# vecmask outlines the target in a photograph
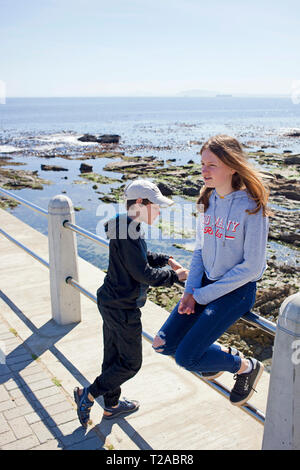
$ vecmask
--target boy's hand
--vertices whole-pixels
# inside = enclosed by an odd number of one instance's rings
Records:
[[[176,260],[171,257],[170,257],[168,261],[169,266],[175,271],[183,267],[182,266],[182,265],[177,262]]]
[[[179,314],[191,314],[195,312],[195,306],[196,302],[192,294],[186,293],[182,296],[178,310]]]
[[[189,271],[186,269],[181,267],[181,268],[175,270],[176,273],[178,277],[179,281],[183,281],[187,279]]]

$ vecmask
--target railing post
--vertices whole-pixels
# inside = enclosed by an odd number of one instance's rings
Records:
[[[282,303],[278,319],[274,348],[269,389],[262,450],[300,450],[300,292],[290,296]]]
[[[57,195],[50,200],[48,208],[48,231],[49,253],[50,281],[52,316],[56,323],[64,325],[81,321],[80,293],[66,283],[66,277],[71,276],[78,281],[77,243],[75,234],[63,227],[63,222],[67,220],[75,224],[75,219],[73,205],[71,199],[63,195]]]

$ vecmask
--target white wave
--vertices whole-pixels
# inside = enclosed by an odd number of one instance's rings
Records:
[[[93,142],[84,142],[78,141],[79,136],[80,137],[84,135],[82,134],[75,135],[73,134],[50,134],[52,135],[38,137],[36,140],[43,142],[49,142],[62,143],[72,145],[84,146],[89,145],[94,145],[97,143]]]
[[[56,148],[56,145],[54,144],[45,144],[47,145],[42,145],[34,146],[33,148],[34,150],[43,151],[49,151]]]
[[[20,148],[9,145],[0,145],[0,153],[9,153],[21,151],[23,149],[20,149]]]
[[[282,136],[286,136],[286,134],[288,134],[296,132],[300,132],[300,128],[296,128],[292,127],[294,128],[280,128],[279,130],[279,134]]]

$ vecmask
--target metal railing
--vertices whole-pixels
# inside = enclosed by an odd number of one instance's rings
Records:
[[[7,196],[7,197],[11,198],[33,210],[44,216],[48,217],[48,211],[22,198],[21,197],[14,194],[12,194],[7,190],[3,189],[5,188],[0,187],[0,192]]]
[[[263,330],[272,336],[275,336],[276,330],[276,324],[252,312],[249,312],[240,319],[251,325]],[[67,219],[63,223],[63,227],[89,239],[101,246],[108,248],[110,242],[86,230],[81,227],[71,223]],[[195,376],[200,379],[222,395],[228,398],[230,394],[230,390],[216,379],[208,380],[203,378],[200,373],[194,372],[190,372]],[[48,211],[39,207],[34,204],[19,197],[0,187],[0,192],[44,216],[48,216]],[[49,263],[40,257],[26,246],[16,240],[10,235],[2,229],[0,227],[0,233],[17,246],[24,250],[35,259],[48,268],[50,268]],[[240,407],[240,408],[263,425],[265,421],[265,415],[258,409],[249,403],[247,403]],[[82,286],[74,279],[70,275],[66,279],[66,283],[94,302],[97,303],[96,297]],[[142,333],[144,339],[152,344],[154,338],[148,333],[144,331]],[[183,289],[182,285],[176,284],[179,288]]]
[[[271,335],[275,337],[276,331],[276,325],[270,321],[252,312],[248,312],[240,318],[245,322],[251,325],[259,328]],[[66,220],[63,224],[65,228],[71,230],[80,235],[85,237],[102,246],[109,247],[109,242],[106,240],[74,224],[72,224],[67,221]],[[179,287],[182,291],[185,288],[180,284],[176,283],[177,287]]]

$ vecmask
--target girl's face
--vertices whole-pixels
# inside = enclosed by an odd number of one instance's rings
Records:
[[[236,171],[225,164],[212,152],[208,148],[202,152],[202,176],[206,187],[214,188],[220,192],[225,194],[232,191],[233,189],[231,184],[232,180],[232,176]]]

